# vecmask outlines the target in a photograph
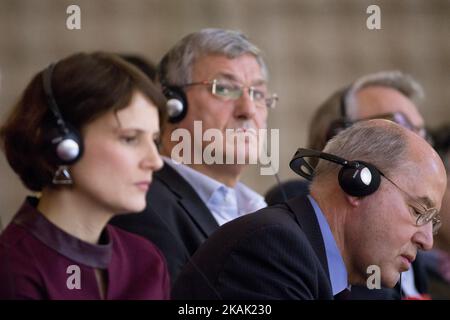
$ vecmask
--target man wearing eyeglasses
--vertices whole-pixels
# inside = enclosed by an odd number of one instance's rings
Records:
[[[421,85],[412,77],[398,71],[382,71],[366,75],[354,81],[351,85],[336,91],[316,110],[310,122],[308,138],[308,147],[317,150],[322,150],[330,139],[341,131],[356,123],[366,120],[375,119],[384,119],[392,121],[412,131],[429,142],[432,142],[424,125],[424,120],[415,105],[424,95]],[[406,279],[402,283],[403,297],[425,297],[421,294],[426,293],[426,276],[424,272],[423,260],[419,257],[410,270],[402,276]],[[297,195],[308,193],[308,183],[303,180],[291,180],[283,183],[281,189],[278,185],[267,191],[266,200],[269,205],[284,202],[283,192],[290,198]],[[400,298],[399,290],[369,290],[365,287],[353,287],[351,298],[358,299],[396,299]],[[311,163],[314,167],[318,160],[311,159]]]
[[[268,87],[268,71],[259,49],[240,32],[218,29],[204,29],[187,36],[178,42],[163,58],[158,67],[158,79],[168,99],[169,120],[163,125],[160,153],[164,156],[165,165],[161,171],[156,173],[148,192],[147,207],[143,213],[120,217],[113,222],[119,226],[148,238],[160,248],[167,261],[173,281],[181,268],[204,240],[222,224],[266,206],[264,198],[239,181],[241,174],[251,159],[258,156],[262,142],[257,134],[259,129],[265,129],[269,109],[274,108],[277,100],[276,95],[270,93]],[[216,161],[204,158],[210,141],[202,140],[203,134],[212,130],[221,136],[220,142],[214,153]],[[180,137],[184,136],[189,133],[189,148],[180,151]],[[200,123],[200,138],[196,129]]]
[[[433,243],[433,234],[439,227],[439,212],[447,181],[444,167],[438,155],[427,142],[416,134],[390,121],[378,119],[358,123],[341,132],[328,142],[324,150],[327,156],[321,156],[314,173],[309,195],[299,196],[277,206],[270,206],[252,214],[237,218],[219,229],[200,247],[178,277],[171,295],[176,299],[235,299],[239,300],[268,299],[340,299],[351,285],[365,285],[372,269],[379,269],[379,281],[382,286],[393,288],[399,280],[401,272],[407,271],[416,257],[418,250],[431,250]],[[355,175],[359,176],[358,184],[353,184]],[[307,150],[315,154],[324,154],[313,150]]]

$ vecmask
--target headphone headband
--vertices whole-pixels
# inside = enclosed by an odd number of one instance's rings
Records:
[[[57,64],[51,63],[43,72],[43,87],[50,111],[51,111],[55,118],[59,127],[63,134],[68,134],[69,131],[55,100],[52,88],[52,77],[54,69]]]
[[[342,93],[340,99],[340,111],[342,119],[343,119],[347,121],[348,120],[347,109],[347,96],[352,86],[351,85],[347,87],[346,87]]]
[[[374,165],[363,161],[350,161],[335,155],[319,151],[309,149],[299,148],[296,152],[289,165],[292,170],[301,176],[309,180],[312,180],[314,173],[314,168],[303,158],[310,157],[323,159],[337,164],[343,166],[339,172],[338,177],[339,184],[346,193],[353,196],[362,197],[367,196],[373,193],[379,188],[382,172],[377,169]]]
[[[291,169],[296,173],[309,180],[312,180],[314,170],[308,162],[304,158],[310,157],[317,158],[321,158],[340,165],[344,166],[348,166],[355,162],[349,161],[334,155],[311,149],[299,148],[296,152],[289,164]],[[308,169],[311,172],[305,172],[304,168]]]
[[[350,85],[342,90],[339,99],[339,114],[340,112],[339,118],[331,122],[329,126],[325,136],[327,141],[331,139],[341,131],[347,128],[353,124],[351,120],[348,118],[347,109],[347,97],[353,85]]]
[[[59,163],[67,165],[76,162],[81,156],[83,152],[83,142],[81,137],[77,131],[73,128],[69,128],[69,127],[64,120],[55,99],[52,88],[52,77],[55,66],[52,62],[42,73],[42,79],[43,89],[49,109],[54,116],[60,133],[52,138],[51,141],[53,148],[53,153],[57,158]]]

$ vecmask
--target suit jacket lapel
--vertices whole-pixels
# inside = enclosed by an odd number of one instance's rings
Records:
[[[319,224],[313,208],[309,200],[306,196],[300,196],[292,199],[287,202],[287,204],[290,209],[294,214],[295,219],[305,233],[323,266],[329,276],[329,272],[326,254],[324,242],[321,232]]]
[[[164,184],[175,194],[181,207],[182,207],[198,227],[204,234],[206,238],[219,227],[211,212],[189,183],[170,166],[171,165],[164,164],[163,168],[159,171],[155,173],[155,178],[159,179]]]

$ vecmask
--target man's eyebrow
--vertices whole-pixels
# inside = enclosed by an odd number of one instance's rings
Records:
[[[423,196],[418,198],[418,199],[420,202],[420,203],[424,204],[426,208],[435,208],[436,206],[436,205],[433,200],[432,200],[427,196]]]
[[[240,82],[239,81],[234,74],[226,72],[221,72],[216,75],[216,78],[219,78],[228,80],[236,82]],[[251,82],[251,85],[264,85],[266,84],[266,80],[265,80],[261,78],[254,80],[252,84]]]
[[[224,72],[221,72],[216,75],[216,78],[220,78],[233,81],[238,81],[238,80],[233,74]]]
[[[436,207],[436,205],[433,200],[432,200],[427,196],[421,196],[423,197],[419,197],[414,199],[412,199],[416,202],[427,209],[437,208]]]

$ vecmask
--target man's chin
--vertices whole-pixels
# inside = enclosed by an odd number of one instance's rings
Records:
[[[399,281],[400,279],[400,272],[393,272],[391,276],[384,277],[382,276],[381,280],[381,284],[383,287],[390,288],[394,288]]]

